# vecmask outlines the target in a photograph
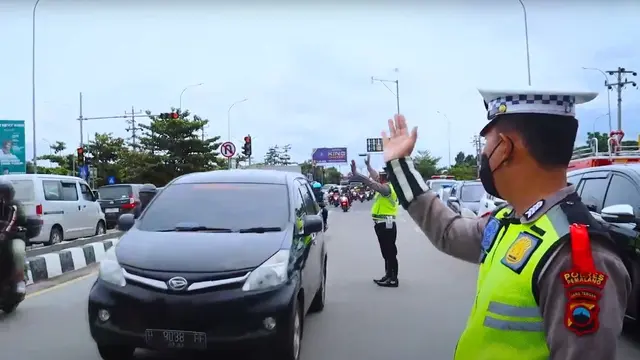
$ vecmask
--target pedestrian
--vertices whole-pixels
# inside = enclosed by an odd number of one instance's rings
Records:
[[[140,188],[139,193],[140,201],[138,205],[134,210],[134,217],[137,219],[155,196],[157,192],[157,189],[155,185],[149,183],[144,185]]]
[[[487,140],[481,156],[480,177],[487,194],[507,200],[508,204],[498,207],[489,215],[479,218],[464,218],[449,209],[427,187],[410,158],[417,139],[417,127],[410,131],[402,114],[389,121],[389,135],[383,132],[384,157],[391,182],[396,188],[399,200],[437,249],[454,257],[480,265],[476,298],[467,325],[460,338],[453,357],[457,360],[480,359],[502,360],[523,359],[579,360],[616,358],[617,339],[621,332],[631,285],[629,271],[624,265],[621,254],[601,224],[594,219],[572,185],[567,185],[566,172],[572,154],[578,126],[574,106],[594,99],[598,93],[542,91],[530,88],[526,91],[479,91],[484,99],[489,121],[479,134]]]
[[[396,217],[398,210],[398,205],[397,196],[394,188],[371,167],[369,155],[365,161],[371,178],[358,173],[356,163],[352,160],[351,165],[352,181],[360,181],[376,192],[373,201],[371,213],[374,224],[374,230],[376,234],[385,266],[385,275],[381,278],[372,280],[378,285],[384,287],[399,287],[398,274],[397,245],[396,247],[397,231]]]

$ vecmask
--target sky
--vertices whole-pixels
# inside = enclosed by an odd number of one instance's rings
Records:
[[[83,117],[122,115],[127,111],[169,112],[171,106],[178,107],[182,90],[192,84],[182,95],[182,107],[210,121],[206,134],[229,137],[240,149],[244,135],[252,135],[254,157],[260,162],[269,146],[291,144],[293,161],[306,161],[314,147],[347,147],[350,160],[365,150],[366,138],[378,137],[396,110],[396,97],[380,83],[371,83],[371,77],[399,81],[401,112],[420,130],[417,148],[442,157],[440,164],[446,167],[458,151],[473,152],[471,141],[487,120],[478,88],[501,89],[527,86],[527,66],[523,9],[517,0],[382,1],[364,2],[356,0],[291,2],[284,0],[263,1],[145,0],[41,0],[36,11],[36,154],[49,154],[49,143],[65,141],[72,150],[79,144],[79,92],[83,93]],[[576,107],[580,124],[579,142],[585,140],[587,131],[608,131],[608,106],[603,74],[582,67],[616,70],[618,66],[640,72],[640,1],[608,0],[524,0],[527,8],[532,86],[601,92],[595,101]],[[0,41],[6,54],[0,60],[0,119],[26,120],[27,158],[33,158],[32,93],[32,1],[4,0],[0,4]],[[630,87],[623,91],[622,122],[627,138],[636,139],[640,131],[640,92]],[[96,132],[128,137],[124,119],[85,121],[84,141]],[[611,92],[612,119],[616,127],[616,92]],[[382,167],[382,155],[373,156],[374,165]],[[245,100],[228,111],[232,103]]]

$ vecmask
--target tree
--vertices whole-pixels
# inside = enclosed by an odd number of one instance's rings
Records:
[[[324,180],[323,184],[339,184],[342,179],[342,175],[340,171],[334,167],[324,168]]]
[[[127,153],[125,147],[125,139],[118,137],[114,137],[112,133],[95,133],[93,139],[86,146],[87,153],[91,155],[92,161],[91,165],[96,168],[97,176],[96,183],[105,185],[107,176],[115,176],[119,178],[122,174],[120,174],[120,167],[118,161]]]
[[[274,145],[276,146],[269,147],[263,161],[265,165],[271,165],[269,166],[278,165],[281,163],[280,156],[281,153],[278,145]]]
[[[278,155],[280,162],[281,165],[290,165],[291,163],[291,158],[289,152],[291,150],[291,146],[292,145],[288,144],[282,147]]]
[[[413,159],[416,170],[423,176],[423,178],[427,179],[434,175],[438,174],[438,164],[441,158],[432,156],[428,150],[418,151]]]
[[[219,136],[202,140],[200,131],[209,121],[195,115],[189,120],[189,112],[180,112],[172,107],[171,112],[178,112],[178,119],[161,119],[151,115],[151,111],[147,110],[147,114],[151,120],[150,124],[140,124],[141,134],[139,141],[141,150],[145,154],[133,154],[132,150],[127,153],[134,166],[136,162],[145,162],[139,164],[141,172],[138,176],[143,176],[148,179],[152,179],[156,185],[164,185],[171,180],[177,177],[188,173],[212,170],[221,167],[224,161],[218,156]]]

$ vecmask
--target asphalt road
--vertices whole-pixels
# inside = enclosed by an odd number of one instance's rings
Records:
[[[330,215],[330,237],[327,306],[322,313],[307,317],[302,360],[379,360],[400,359],[407,360],[450,360],[459,334],[464,326],[474,294],[476,267],[447,257],[437,252],[413,223],[406,213],[399,215],[399,229],[400,287],[396,289],[379,288],[372,283],[372,278],[381,276],[382,264],[368,212],[369,203],[355,205],[349,213],[332,211]],[[89,334],[86,319],[86,297],[96,275],[89,275],[29,296],[14,314],[7,316],[0,315],[0,347],[3,359],[38,360],[100,360]],[[620,359],[640,359],[640,342],[623,338],[620,343]],[[148,352],[140,352],[136,355],[141,359],[172,358]]]

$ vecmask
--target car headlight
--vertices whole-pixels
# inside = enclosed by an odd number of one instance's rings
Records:
[[[119,264],[116,256],[115,247],[111,247],[106,253],[104,259],[100,262],[99,269],[99,278],[102,280],[118,286],[125,286],[126,282],[122,268]]]
[[[280,250],[261,265],[251,272],[244,284],[242,288],[243,291],[250,291],[266,289],[277,286],[287,281],[288,277],[288,271],[290,252],[289,250]]]

